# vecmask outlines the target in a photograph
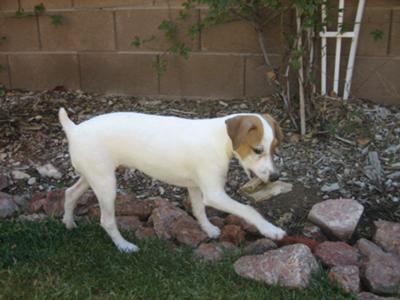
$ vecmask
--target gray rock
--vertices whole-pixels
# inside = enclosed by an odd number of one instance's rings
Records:
[[[318,271],[318,263],[307,246],[300,244],[295,244],[280,248],[280,249],[268,251],[262,255],[243,256],[234,263],[234,268],[236,273],[241,276],[259,281],[265,282],[269,285],[276,285],[293,288],[304,288],[308,286],[312,273]]]
[[[322,186],[321,191],[324,192],[331,192],[336,191],[340,189],[340,187],[338,183],[334,183],[332,184],[324,184],[326,185]]]
[[[325,232],[334,236],[342,240],[348,240],[352,235],[358,223],[364,209],[364,207],[356,201],[351,199],[339,199],[335,200],[328,200],[315,204],[312,208],[307,218],[313,223],[322,228]]]
[[[376,232],[372,240],[379,245],[385,250],[400,256],[400,223],[391,222],[385,221],[375,221],[374,223],[377,228]]]
[[[365,258],[368,258],[375,255],[381,255],[383,251],[382,250],[379,246],[368,240],[363,238],[361,238],[356,242],[355,246]]]
[[[8,194],[1,192],[0,193],[0,218],[3,218],[11,216],[17,209],[17,207],[13,200],[12,196]]]
[[[11,173],[13,178],[17,180],[28,179],[31,177],[30,175],[22,171],[17,170],[13,170]]]
[[[360,281],[359,270],[358,266],[354,266],[350,265],[348,266],[336,266],[331,269],[328,274],[328,278],[339,283],[345,291],[355,293],[355,292],[359,292],[360,288]]]
[[[36,168],[40,175],[44,177],[54,178],[57,179],[61,179],[62,175],[51,163],[49,163],[42,166],[40,166]]]
[[[6,175],[2,174],[0,174],[0,191],[6,188],[7,186],[8,188],[9,182],[8,177]]]
[[[43,213],[38,213],[40,214],[33,213],[35,214],[24,215],[20,215],[18,218],[18,220],[22,222],[26,221],[33,222],[45,220],[45,219],[49,217],[47,215]]]

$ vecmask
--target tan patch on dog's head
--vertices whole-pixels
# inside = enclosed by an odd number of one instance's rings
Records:
[[[271,127],[273,131],[274,134],[274,138],[271,144],[270,152],[271,154],[275,153],[277,147],[282,143],[284,136],[283,137],[283,132],[279,124],[271,115],[267,114],[263,114],[263,116],[267,121]]]
[[[237,116],[226,120],[225,122],[227,127],[228,135],[232,141],[233,149],[239,154],[242,159],[251,153],[252,149],[261,142],[264,134],[263,124],[259,117],[250,115],[244,115],[242,116]]]

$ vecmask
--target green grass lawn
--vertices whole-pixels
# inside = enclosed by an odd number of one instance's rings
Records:
[[[309,288],[302,291],[272,287],[236,276],[233,267],[233,262],[237,257],[228,257],[223,261],[215,263],[206,263],[193,258],[190,249],[180,247],[173,249],[168,242],[156,239],[137,241],[132,233],[124,232],[126,237],[140,246],[141,252],[128,254],[119,253],[101,227],[95,223],[80,223],[78,230],[66,231],[60,222],[55,220],[22,223],[4,219],[0,224],[0,299],[286,299],[353,299],[350,295],[343,292],[335,285],[328,283],[326,276],[323,272],[315,276]]]

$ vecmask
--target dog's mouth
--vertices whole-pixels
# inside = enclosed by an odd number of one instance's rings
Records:
[[[248,179],[252,179],[256,178],[260,180],[264,183],[268,183],[271,181],[269,180],[265,181],[263,178],[259,177],[256,173],[251,170],[249,170],[250,178]]]

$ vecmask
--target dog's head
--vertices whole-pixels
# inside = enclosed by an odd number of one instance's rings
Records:
[[[282,131],[277,121],[267,114],[261,115],[250,114],[248,115],[240,115],[229,118],[225,121],[228,134],[231,140],[234,153],[248,175],[252,172],[264,182],[275,181],[279,178],[279,172],[276,168],[273,162],[273,156],[277,148],[282,141],[283,137]]]

